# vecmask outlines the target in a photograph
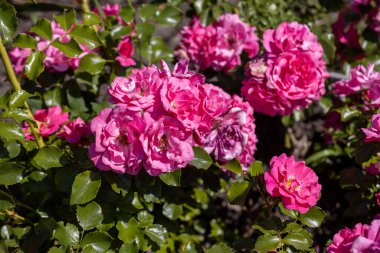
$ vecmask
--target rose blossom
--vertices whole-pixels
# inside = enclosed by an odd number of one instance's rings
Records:
[[[363,128],[361,129],[364,133],[366,135],[365,140],[365,142],[376,142],[380,141],[380,114],[376,114],[372,116],[371,121],[371,127],[367,128]]]
[[[117,47],[117,50],[119,54],[120,55],[116,57],[116,60],[124,67],[135,65],[137,63],[132,59],[133,53],[134,55],[134,50],[130,37],[124,37],[119,43]]]
[[[306,213],[310,208],[316,204],[322,187],[318,182],[318,177],[312,169],[306,166],[304,161],[296,162],[293,156],[287,157],[284,153],[281,156],[272,158],[270,162],[270,171],[265,173],[264,178],[266,183],[266,187],[269,194],[274,197],[281,197],[284,208],[291,210],[297,210],[301,213]]]
[[[71,121],[62,127],[62,128],[57,134],[57,136],[64,139],[70,143],[75,144],[79,144],[84,140],[86,144],[87,142],[91,132],[89,126],[79,117],[72,121]]]
[[[41,136],[46,137],[52,134],[58,130],[60,126],[67,122],[69,120],[68,115],[68,111],[63,113],[61,108],[58,104],[57,106],[51,107],[47,109],[36,110],[33,116],[35,121],[37,122],[39,132]],[[24,122],[22,130],[24,133],[27,140],[34,139],[33,135],[31,134],[28,123]]]
[[[97,168],[104,171],[108,171],[111,170],[118,173],[125,173],[133,175],[137,174],[141,168],[144,157],[144,153],[140,142],[139,137],[145,128],[145,122],[139,117],[134,116],[131,112],[124,107],[114,109],[108,108],[101,111],[91,122],[91,130],[95,137],[95,142],[91,144],[89,151],[89,156]]]
[[[119,14],[120,10],[120,6],[117,4],[107,4],[101,7],[106,17],[111,16],[115,16],[119,24],[124,24],[123,20],[122,19]],[[98,14],[99,14],[99,10],[96,8],[95,7],[93,11]]]
[[[351,230],[347,227],[343,229],[339,230],[339,232],[335,234],[333,238],[333,242],[327,247],[327,253],[343,253],[352,252],[349,250],[351,250],[354,240],[360,235],[364,234],[364,233],[367,229],[367,225],[363,225],[360,223],[355,225],[355,227]]]
[[[144,167],[150,175],[155,176],[159,175],[162,173],[171,172],[177,169],[180,169],[184,167],[193,159],[194,155],[191,143],[191,132],[189,132],[183,127],[181,123],[174,118],[165,116],[156,121],[152,121],[151,125],[147,125],[147,129],[140,137],[146,157],[144,161]]]
[[[32,50],[28,48],[24,49],[25,48],[13,47],[15,48],[11,48],[9,52],[9,56],[14,70],[15,70],[16,74],[20,74],[23,70],[25,65],[25,63],[29,55],[31,54]]]

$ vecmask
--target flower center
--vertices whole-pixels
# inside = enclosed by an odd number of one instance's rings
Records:
[[[128,137],[126,135],[122,134],[120,134],[117,139],[120,144],[123,145],[127,145],[129,144]]]
[[[168,139],[167,135],[164,134],[164,136],[163,134],[159,141],[159,149],[163,151],[168,149]]]

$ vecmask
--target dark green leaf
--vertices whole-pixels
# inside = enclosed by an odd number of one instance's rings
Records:
[[[61,94],[61,88],[59,87],[55,87],[55,88],[44,93],[44,95],[43,95],[46,106],[49,107],[59,105],[61,104],[61,99],[62,101]]]
[[[70,199],[70,203],[71,205],[78,204],[83,204],[88,202],[94,199],[96,196],[101,184],[101,182],[99,174],[93,172],[87,171],[86,171],[77,175],[74,181],[73,185]]]
[[[106,62],[103,58],[96,54],[90,53],[83,57],[80,61],[79,68],[78,66],[77,72],[87,72],[94,75],[97,74],[101,73]]]
[[[344,122],[346,122],[352,119],[361,115],[361,112],[358,110],[352,107],[347,107],[343,109],[341,113],[341,120]]]
[[[1,96],[0,97],[0,107],[4,109],[6,109],[8,106],[8,102],[10,97],[12,93],[12,90],[10,89]]]
[[[102,44],[101,43],[98,33],[94,30],[94,29],[87,26],[81,25],[76,25],[69,34],[80,44],[84,44],[90,49],[94,49]]]
[[[293,222],[288,224],[287,224],[285,228],[282,232],[286,233],[294,231],[297,231],[302,229],[302,226],[300,224]]]
[[[160,174],[159,177],[164,183],[170,186],[180,186],[181,176],[181,171],[182,170],[178,169],[174,171],[173,172]]]
[[[165,25],[174,26],[178,24],[181,18],[181,14],[179,10],[179,9],[170,5],[167,5],[164,9],[157,12],[158,14],[157,19],[156,19],[158,23],[165,24]]]
[[[79,233],[78,229],[75,225],[68,223],[66,225],[61,221],[62,222],[58,222],[58,227],[55,231],[54,234],[54,238],[58,240],[59,243],[64,246],[75,245],[79,243]]]
[[[154,218],[155,217],[148,212],[149,211],[144,210],[142,212],[141,210],[138,214],[139,227],[143,227],[144,228],[153,224]]]
[[[71,39],[70,40],[69,42],[62,43],[58,37],[57,39],[53,41],[52,46],[57,48],[58,49],[63,53],[69,57],[75,57],[82,53],[82,51],[78,44],[75,40]]]
[[[89,26],[96,25],[100,24],[101,20],[99,16],[95,13],[89,12],[91,13],[84,13],[82,14],[84,22],[84,24]]]
[[[126,6],[121,9],[119,14],[124,21],[124,22],[128,23],[134,21],[134,11],[130,6]]]
[[[52,146],[45,146],[37,152],[37,153],[32,159],[35,164],[44,169],[49,169],[55,167],[61,167],[65,165],[66,163],[64,156],[64,154],[61,150],[56,147]]]
[[[327,157],[334,156],[338,156],[342,154],[342,152],[341,150],[331,149],[325,149],[318,152],[317,152],[310,156],[305,159],[305,162],[309,164],[310,163],[314,163],[314,162],[326,159]]]
[[[128,26],[118,25],[116,26],[111,31],[111,36],[113,40],[116,40],[126,35],[131,33],[131,28]]]
[[[13,35],[17,29],[18,21],[17,22],[16,12],[15,8],[5,0],[0,0],[0,31],[3,37],[5,42],[7,42],[11,40]]]
[[[311,236],[310,233],[304,230],[298,230],[300,231],[295,231],[291,233],[290,233],[283,239],[285,243],[294,247],[299,250],[306,250],[311,246],[312,242]]]
[[[15,205],[15,203],[12,197],[12,196],[5,192],[0,190],[0,210],[9,209],[13,208]],[[0,167],[1,169],[1,164]],[[1,174],[1,170],[0,172]],[[1,182],[0,184],[2,184]]]
[[[239,161],[235,158],[231,160],[221,166],[222,168],[237,174],[241,174],[242,172],[242,167]]]
[[[23,90],[19,91],[15,91],[11,96],[8,104],[10,108],[14,108],[19,107],[23,105],[27,99],[27,98],[31,96],[29,93]]]
[[[153,224],[145,229],[144,232],[151,240],[155,242],[159,245],[161,245],[165,244],[168,238],[168,233],[166,229],[166,228],[161,225],[157,224]]]
[[[139,14],[143,22],[144,22],[148,19],[154,18],[154,17],[156,10],[157,7],[155,5],[149,4],[143,4],[139,9]]]
[[[127,243],[123,244],[119,251],[119,253],[138,253],[139,251],[138,246],[134,243]]]
[[[265,235],[258,237],[258,238],[255,244],[255,250],[259,252],[260,253],[265,253],[269,251],[275,251],[278,246],[280,242],[280,238],[278,236],[274,235]]]
[[[232,184],[228,191],[228,200],[232,203],[230,204],[240,205],[244,205],[245,199],[249,191],[250,187],[250,183],[248,181],[245,181],[241,182],[236,182]]]
[[[71,85],[67,90],[67,97],[68,103],[71,109],[71,115],[78,115],[79,113],[88,111],[88,109],[86,105],[80,88],[76,85]]]
[[[147,23],[141,23],[136,25],[136,31],[138,39],[142,41],[146,41],[149,40],[149,39],[155,31],[155,26],[151,24]]]
[[[136,236],[136,235],[139,231],[138,226],[138,222],[133,218],[131,218],[128,223],[123,221],[118,221],[116,227],[119,232],[118,234],[118,238],[122,241],[126,243],[132,243]]]
[[[18,122],[19,123],[20,123],[27,120],[33,120],[29,115],[27,110],[26,109],[16,108],[12,108],[3,112],[2,117],[7,118],[12,118]]]
[[[199,169],[204,169],[206,170],[212,165],[213,161],[209,155],[203,148],[194,146],[193,149],[194,153],[194,157],[190,164]]]
[[[276,222],[272,219],[269,219],[262,221],[257,224],[253,225],[252,228],[257,229],[261,232],[266,235],[269,234],[276,234],[277,232],[277,226]]]
[[[175,220],[183,213],[183,209],[181,205],[172,204],[168,203],[165,203],[163,207],[163,215],[165,216],[171,220]]]
[[[315,228],[319,227],[323,221],[326,215],[324,211],[318,207],[317,206],[313,206],[307,213],[303,214],[301,214],[299,220],[304,224],[310,227]]]
[[[61,15],[54,15],[53,17],[60,25],[65,31],[68,31],[75,22],[76,14],[74,9],[70,9],[69,11],[65,10]]]
[[[235,253],[235,251],[233,249],[222,243],[217,243],[219,244],[216,244],[206,251],[206,253]]]
[[[32,32],[47,40],[51,40],[52,36],[52,30],[50,22],[46,19],[39,19],[36,24],[34,26],[30,28],[30,32]]]
[[[20,128],[20,126],[14,123],[9,122],[0,121],[0,136],[4,138],[9,141],[14,140],[22,140],[24,139],[24,135]]]
[[[158,63],[162,60],[171,61],[173,57],[172,51],[162,39],[162,38],[158,37],[154,37],[144,43],[141,44],[141,55],[142,55],[144,59],[146,59],[149,64],[154,63]]]
[[[100,206],[95,202],[90,202],[90,203],[83,207],[79,206],[77,206],[77,219],[80,225],[83,229],[84,230],[89,230],[96,227],[97,225],[101,223],[103,219],[102,210]]]
[[[81,243],[81,245],[83,249],[83,253],[101,253],[106,252],[106,250],[110,247],[112,240],[112,239],[107,233],[95,231],[86,235]]]
[[[111,187],[116,193],[121,194],[124,196],[127,194],[131,186],[131,180],[130,176],[125,174],[121,174],[109,172],[107,172],[106,177],[107,180]]]
[[[198,253],[198,251],[197,251],[195,246],[194,243],[191,242],[187,244],[185,248],[183,253]]]
[[[16,163],[8,162],[0,164],[0,185],[11,185],[15,184],[19,182],[23,179],[23,175],[22,175],[24,168],[20,165]]]
[[[20,34],[19,33],[13,41],[13,46],[16,47],[25,48],[29,48],[37,50],[37,44],[34,38],[31,36],[27,34],[23,33]]]
[[[43,52],[37,51],[39,52],[32,52],[29,56],[25,64],[25,73],[26,75],[30,80],[34,80],[43,72],[44,68],[44,63],[45,55]]]
[[[285,208],[281,202],[278,205],[279,208],[282,214],[283,213],[285,215],[286,215],[292,218],[297,218],[298,216],[298,211],[294,210],[289,210]]]

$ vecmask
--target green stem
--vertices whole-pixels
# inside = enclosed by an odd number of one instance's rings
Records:
[[[88,13],[91,12],[90,9],[89,4],[89,0],[83,0],[82,5],[82,9],[84,13]]]
[[[9,81],[12,85],[15,91],[22,91],[22,89],[13,69],[12,65],[5,47],[3,44],[2,38],[0,36],[0,55],[7,73]],[[34,124],[29,124],[29,126],[37,144],[38,148],[41,148],[46,145],[44,144],[43,140],[38,131],[33,125]],[[29,107],[27,102],[24,102],[24,107],[28,112],[29,117],[33,119],[33,115]]]

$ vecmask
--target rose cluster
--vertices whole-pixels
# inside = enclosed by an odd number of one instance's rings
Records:
[[[279,25],[277,29],[269,29],[264,32],[263,41],[265,50],[265,54],[248,63],[246,67],[246,77],[243,81],[242,94],[256,111],[273,116],[277,114],[283,115],[287,115],[291,113],[295,110],[304,109],[312,102],[318,100],[325,92],[324,81],[328,74],[325,67],[325,62],[322,58],[323,54],[322,46],[318,43],[318,39],[309,29],[306,25],[302,25],[296,22],[284,22]]]
[[[258,53],[259,49],[258,38],[255,33],[256,28],[248,25],[240,20],[238,14],[225,14],[219,17],[219,20],[205,27],[200,23],[199,18],[194,18],[189,26],[185,27],[181,32],[182,38],[178,49],[176,53],[179,57],[188,59],[196,63],[202,71],[210,67],[216,71],[221,71],[228,72],[241,64],[240,56],[244,50],[251,59]]]
[[[164,61],[161,69],[153,65],[132,70],[131,74],[127,77],[116,77],[108,90],[110,97],[110,101],[116,105],[115,109],[108,108],[103,110],[91,121],[91,131],[95,136],[95,140],[90,147],[89,154],[96,167],[101,170],[110,170],[120,173],[137,174],[143,166],[148,173],[153,176],[183,168],[194,158],[192,146],[202,146],[219,161],[224,162],[237,157],[244,166],[252,163],[256,144],[255,127],[252,107],[237,96],[231,96],[218,87],[211,84],[205,84],[205,76],[188,70],[188,64],[187,60],[182,60],[175,66],[172,72]]]

